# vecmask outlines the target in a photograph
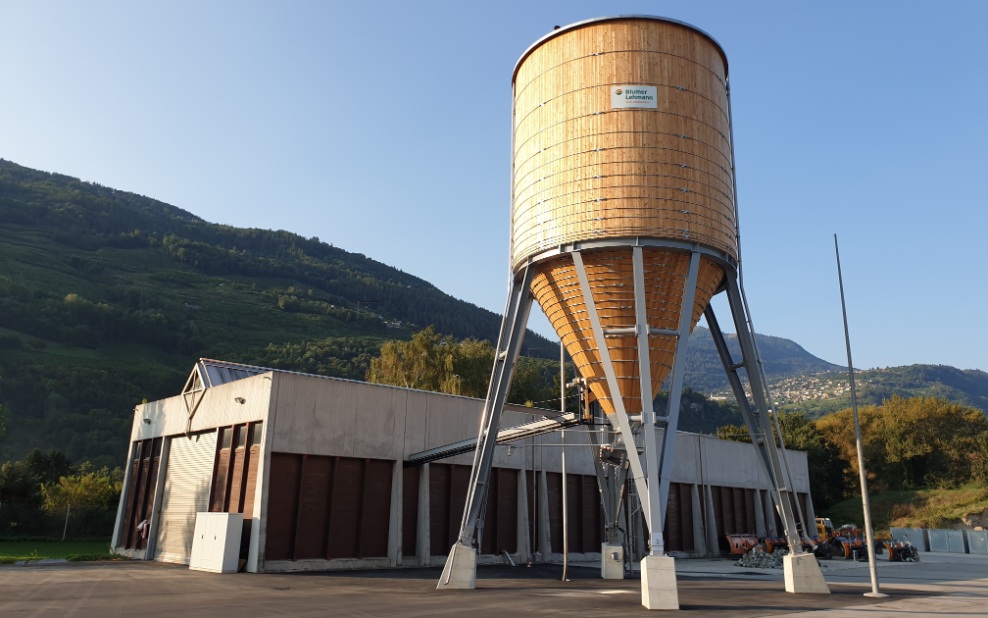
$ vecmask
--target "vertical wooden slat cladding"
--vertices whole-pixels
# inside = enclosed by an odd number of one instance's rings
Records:
[[[128,496],[122,525],[126,526],[121,537],[121,546],[130,549],[144,549],[147,545],[147,538],[138,531],[137,526],[143,521],[150,521],[155,493],[161,453],[162,437],[135,442],[132,447],[133,457],[131,464],[131,476],[128,483],[127,496]]]
[[[450,500],[449,490],[450,492],[451,465],[430,463],[429,486],[430,512],[430,555],[439,556],[447,554],[452,545],[447,541],[452,521],[459,521],[451,517]]]
[[[337,457],[334,470],[330,513],[331,524],[326,559],[357,557],[362,499],[361,490],[363,485],[364,467],[361,460]]]
[[[572,474],[567,474],[566,486],[566,506],[568,534],[567,550],[572,553],[599,552],[602,535],[602,514],[596,477]],[[563,551],[563,524],[562,475],[558,473],[547,473],[547,498],[549,510],[550,540],[552,552],[559,553]]]
[[[678,491],[679,499],[679,508],[681,527],[681,551],[694,551],[694,533],[693,508],[691,486],[687,484],[675,483],[671,485]]]
[[[246,449],[247,425],[237,426],[234,438],[234,446],[232,450],[229,489],[225,511],[234,513],[242,512],[243,504],[242,497]]]
[[[497,554],[505,550],[511,553],[517,552],[517,470],[494,468],[491,474],[486,502],[483,537],[481,548],[481,554]]]
[[[562,475],[559,473],[546,473],[547,496],[550,528],[549,533],[551,551],[557,553],[562,552],[563,548],[562,525]]]
[[[268,495],[267,539],[265,556],[267,560],[292,560],[295,543],[295,527],[297,519],[298,497],[298,490],[301,468],[301,456],[294,454],[272,453],[270,461],[270,471]]]
[[[261,422],[252,422],[218,429],[218,443],[215,459],[209,508],[213,512],[245,513],[245,523],[252,518],[258,459],[260,454]]]
[[[482,521],[477,523],[483,527],[476,532],[480,542],[479,549],[481,554],[499,554],[497,540],[497,530],[499,519],[498,499],[499,479],[498,469],[492,469],[489,476],[485,504],[482,516]]]
[[[754,531],[753,526],[749,527],[746,517],[745,504],[745,489],[734,487],[732,491],[734,519],[734,528],[733,532],[738,534],[752,532]]]
[[[293,559],[315,559],[322,558],[326,544],[326,521],[329,511],[329,495],[328,491],[332,470],[332,462],[326,457],[311,457],[302,455],[301,475]]]
[[[210,505],[210,512],[226,512],[228,494],[231,451],[229,444],[224,442],[227,433],[232,429],[227,427],[218,429],[219,434],[212,486]]]
[[[718,546],[720,550],[725,551],[729,550],[729,546],[725,537],[726,531],[726,526],[723,513],[723,504],[721,488],[717,486],[711,486],[711,496],[713,503],[713,511],[715,518],[715,524],[716,537],[718,540]]]
[[[421,472],[419,468],[404,468],[402,474],[402,554],[408,556],[416,556],[417,544],[419,489]]]
[[[261,422],[251,424],[250,433],[249,444],[245,486],[242,499],[243,506],[241,510],[246,520],[252,517],[254,510],[254,500],[256,488],[258,464],[260,457],[261,429]]]
[[[683,551],[682,536],[683,538],[681,512],[680,495],[677,487],[675,483],[671,483],[669,490],[667,504],[667,511],[665,517],[665,528],[663,532],[663,538],[665,545],[667,551]]]
[[[141,467],[140,463],[143,451],[143,440],[132,444],[132,455],[130,475],[127,491],[126,517],[124,526],[122,547],[133,548],[137,532],[135,527],[142,521],[136,518],[138,510],[137,506],[141,485]]]
[[[599,552],[602,540],[603,514],[596,477],[591,476],[581,476],[582,499],[581,504],[582,522],[582,552]]]
[[[496,510],[497,514],[497,546],[499,550],[507,550],[510,554],[518,551],[517,543],[518,537],[518,518],[517,514],[518,508],[517,500],[518,482],[517,471],[512,469],[497,469],[498,477],[498,486]]]
[[[366,459],[365,463],[360,540],[357,558],[386,557],[388,552],[388,539],[391,508],[391,488],[393,463],[389,461]]]
[[[447,537],[447,550],[456,542],[462,517],[465,507],[467,493],[469,489],[469,483],[471,470],[470,466],[458,465],[452,465],[450,481],[450,525]]]
[[[757,532],[755,510],[757,495],[754,489],[744,489],[745,503],[745,512],[748,531],[753,533]]]

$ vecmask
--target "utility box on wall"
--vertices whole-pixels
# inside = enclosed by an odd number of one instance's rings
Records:
[[[196,520],[189,569],[221,573],[237,573],[240,551],[240,543],[243,525],[243,515],[239,513],[219,513],[201,512],[196,514]]]

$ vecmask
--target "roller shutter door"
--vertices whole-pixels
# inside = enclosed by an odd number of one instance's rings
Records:
[[[170,439],[170,449],[167,466],[154,559],[162,561],[188,564],[190,558],[196,513],[209,511],[209,498],[216,448],[216,430],[210,432],[195,434],[190,437],[177,436]]]

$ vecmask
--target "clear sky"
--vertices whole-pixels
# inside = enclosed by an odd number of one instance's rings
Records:
[[[824,360],[846,364],[832,235],[839,236],[855,365],[863,368],[928,363],[988,370],[985,263],[988,165],[988,3],[982,0],[777,2],[693,1],[304,2],[91,0],[87,2],[0,0],[0,158],[160,199],[218,224],[294,231],[368,256],[430,281],[450,294],[500,313],[505,304],[508,270],[511,74],[522,51],[555,26],[611,14],[653,14],[686,21],[710,34],[724,47],[730,63],[745,285],[757,332],[791,338]],[[539,314],[531,326],[549,335],[549,324]]]

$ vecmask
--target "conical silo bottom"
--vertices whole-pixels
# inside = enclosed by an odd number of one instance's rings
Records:
[[[613,397],[607,384],[599,350],[600,343],[595,340],[587,306],[573,259],[569,253],[536,265],[531,288],[534,297],[544,311],[594,396],[608,415],[615,412]],[[632,247],[581,252],[593,300],[603,331],[635,327],[635,294]],[[643,250],[644,282],[647,323],[650,328],[677,331],[690,259],[690,253],[646,246]],[[606,335],[606,343],[627,414],[636,414],[642,411],[637,335]],[[723,267],[703,256],[700,262],[690,325],[691,332],[725,278]],[[656,394],[672,368],[676,347],[676,336],[652,335],[648,338],[652,392]]]

